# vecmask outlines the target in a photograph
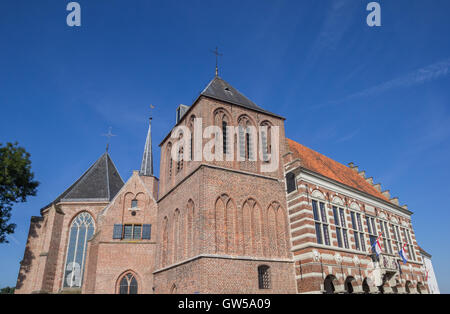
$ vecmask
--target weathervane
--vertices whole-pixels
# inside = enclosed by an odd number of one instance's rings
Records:
[[[107,137],[107,141],[106,150],[108,153],[110,141],[111,137],[117,136],[113,134],[112,133],[112,127],[109,127],[108,132],[107,134],[103,134],[101,135]]]
[[[212,53],[215,54],[216,58],[216,70],[215,75],[218,76],[218,58],[219,56],[223,56],[223,54],[219,53],[218,48],[217,46],[215,50],[211,50]]]

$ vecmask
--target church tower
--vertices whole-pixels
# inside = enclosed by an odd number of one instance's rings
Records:
[[[223,79],[216,75],[189,108],[177,120],[173,131],[182,126],[186,132],[169,133],[161,143],[160,182],[160,193],[158,203],[158,239],[159,247],[154,275],[155,293],[295,293],[294,269],[289,243],[285,194],[284,171],[281,165],[282,156],[286,153],[284,138],[284,118],[259,107]],[[208,158],[204,153],[208,151],[218,158]],[[265,170],[271,162],[276,164],[270,171]],[[211,140],[216,144],[211,149]],[[177,155],[184,158],[173,159]]]

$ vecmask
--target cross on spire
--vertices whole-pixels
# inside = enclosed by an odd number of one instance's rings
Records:
[[[152,110],[155,109],[155,106],[151,104],[150,105],[150,118],[148,119],[152,120]]]
[[[107,137],[107,141],[106,150],[108,153],[110,141],[111,137],[117,136],[113,134],[112,133],[112,127],[109,127],[108,132],[109,133],[103,134],[101,135]]]
[[[219,56],[223,56],[223,54],[219,53],[218,48],[217,46],[215,50],[211,50],[212,53],[215,54],[216,58],[216,66],[215,75],[218,76],[218,58]]]

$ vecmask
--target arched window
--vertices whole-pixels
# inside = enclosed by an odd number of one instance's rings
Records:
[[[223,140],[222,146],[223,150],[223,154],[227,154],[229,150],[228,149],[228,144],[229,140],[227,129],[228,124],[229,126],[229,119],[228,114],[224,111],[226,110],[219,108],[221,109],[217,109],[214,113],[214,124],[220,128],[221,128],[222,134],[222,142]]]
[[[363,281],[362,288],[364,293],[366,294],[370,293],[370,288],[368,283],[368,279],[366,277]]]
[[[166,152],[167,166],[168,167],[167,170],[168,178],[171,178],[172,174],[172,168],[173,162],[171,154],[172,146],[170,142],[167,146],[167,154]]]
[[[246,116],[240,117],[238,122],[239,126],[238,128],[239,134],[239,155],[241,159],[254,161],[256,160],[255,155],[255,149],[254,144],[256,136],[255,131],[255,127],[251,124],[250,119]]]
[[[329,275],[325,278],[324,285],[325,294],[334,294],[335,290],[335,286],[334,285],[333,280],[335,280],[334,276],[330,275]]]
[[[227,123],[224,119],[222,122],[222,126],[223,142],[223,153],[226,154],[227,154]]]
[[[354,293],[353,282],[356,280],[352,277],[347,277],[346,281],[345,282],[345,289],[348,294],[350,294]]]
[[[412,293],[410,291],[411,282],[409,281],[407,281],[405,285],[405,292],[408,294]]]
[[[90,214],[86,212],[83,212],[76,216],[71,225],[66,260],[64,276],[64,287],[72,288],[77,287],[81,287],[83,278],[85,258],[87,247],[87,241],[91,239],[95,230],[94,220]]]
[[[138,285],[137,281],[135,277],[132,273],[128,273],[124,275],[120,281],[119,292],[119,294],[137,294],[138,292]]]
[[[263,121],[265,122],[261,123],[261,128],[260,132],[261,140],[262,158],[264,162],[270,162],[269,155],[271,152],[271,124],[267,121]]]
[[[190,133],[191,131],[190,146],[190,160],[193,161],[194,159],[194,129],[195,119],[196,119],[195,115],[192,115],[190,118],[189,127]]]
[[[258,277],[259,289],[270,289],[271,287],[270,268],[270,267],[266,265],[262,265],[258,267]]]

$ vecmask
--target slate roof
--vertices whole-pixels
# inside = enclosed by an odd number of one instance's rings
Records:
[[[265,110],[260,107],[254,103],[233,87],[227,82],[218,76],[216,76],[207,86],[203,91],[201,95],[205,96],[222,101],[241,106],[248,109],[274,116],[280,118],[285,119],[280,116]]]
[[[149,126],[146,140],[144,150],[141,166],[140,174],[144,176],[153,176],[153,159],[152,146],[151,127],[151,123],[152,119],[150,118]]]
[[[371,195],[385,201],[389,201],[389,199],[376,189],[368,182],[352,169],[319,153],[292,140],[287,139],[290,150],[294,155],[295,157],[300,158],[302,167],[317,173],[353,188]]]
[[[78,180],[67,189],[51,203],[40,210],[48,208],[50,206],[59,202],[94,201],[111,201],[122,187],[124,183],[119,173],[109,155],[106,151]]]

